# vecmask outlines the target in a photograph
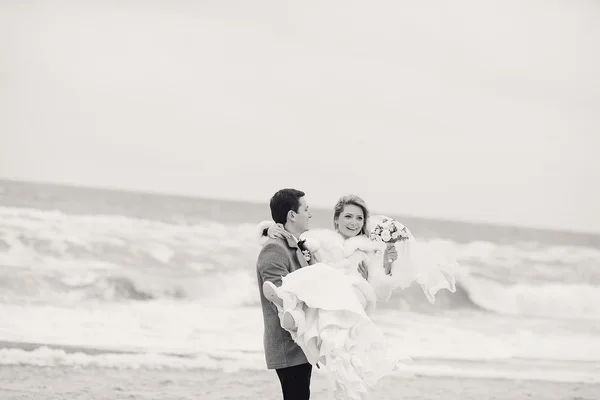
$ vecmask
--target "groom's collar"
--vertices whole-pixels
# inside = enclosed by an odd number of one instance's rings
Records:
[[[290,238],[286,239],[288,244],[291,248],[298,248],[298,239],[292,234]]]

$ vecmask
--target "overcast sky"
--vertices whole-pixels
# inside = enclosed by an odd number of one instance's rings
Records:
[[[600,3],[593,1],[286,1],[56,1],[0,2],[0,177],[131,189],[266,202],[279,187],[296,187],[307,192],[309,204],[331,208],[339,196],[350,192],[363,196],[375,211],[421,216],[600,232]]]

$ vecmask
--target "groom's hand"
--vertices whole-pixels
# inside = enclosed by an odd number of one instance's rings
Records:
[[[362,261],[360,261],[358,265],[358,271],[365,280],[368,280],[368,270],[367,265],[364,260]]]

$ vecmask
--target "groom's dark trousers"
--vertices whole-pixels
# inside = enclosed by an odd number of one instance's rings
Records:
[[[312,368],[312,364],[307,363],[291,367],[276,369],[281,384],[284,400],[309,400],[310,396],[310,384]]]

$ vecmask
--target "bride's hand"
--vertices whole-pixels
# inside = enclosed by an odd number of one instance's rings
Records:
[[[269,227],[267,233],[268,237],[273,238],[275,238],[290,239],[292,236],[289,232],[285,230],[281,224],[276,224]]]
[[[395,246],[388,246],[384,252],[384,260],[383,262],[384,268],[386,275],[391,275],[391,270],[393,262],[398,259],[398,254]]]
[[[358,265],[358,271],[365,280],[368,280],[368,268],[366,262],[363,260],[364,261],[360,261]]]

